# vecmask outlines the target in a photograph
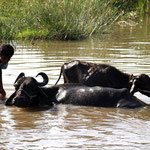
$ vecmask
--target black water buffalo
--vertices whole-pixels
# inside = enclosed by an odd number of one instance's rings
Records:
[[[16,89],[16,90],[6,101],[6,105],[14,105],[18,107],[32,107],[45,105],[49,106],[53,106],[55,104],[61,104],[59,103],[66,104],[80,105],[87,106],[107,107],[126,108],[135,108],[147,105],[143,102],[139,100],[130,93],[128,89],[124,88],[120,89],[108,88],[97,86],[93,87],[89,87],[84,85],[74,83],[57,85],[52,86],[48,87],[41,87],[41,85],[43,85],[47,83],[47,81],[44,81],[44,84],[38,83],[35,78],[31,77],[25,77],[23,73],[17,78],[17,79],[14,85]],[[41,76],[45,73],[40,73]]]
[[[36,77],[40,75],[43,77],[43,82],[39,82],[35,79],[31,77],[25,77],[25,75],[24,73],[20,73],[15,82],[14,81],[15,92],[7,99],[5,104],[7,105],[11,105],[13,100],[15,99],[17,103],[17,105],[21,107],[22,104],[23,106],[24,107],[25,107],[29,105],[32,106],[37,106],[35,105],[39,104],[39,106],[41,101],[42,103],[41,105],[48,103],[48,105],[50,105],[49,100],[48,102],[46,98],[44,98],[42,102],[41,99],[44,97],[47,97],[40,87],[44,86],[49,83],[47,82],[49,81],[48,77],[45,73],[41,72]],[[20,94],[20,93],[24,93],[22,94],[26,96],[21,96],[18,98],[20,98],[18,102],[16,96]],[[38,98],[36,94],[33,93],[38,93]],[[27,103],[30,102],[29,104]]]
[[[138,91],[145,95],[150,96],[150,78],[148,75],[144,74],[137,76],[130,75],[122,72],[116,68],[112,66],[104,64],[98,64],[92,63],[76,60],[75,60],[68,63],[64,63],[64,65],[62,65],[60,74],[59,78],[56,83],[57,84],[60,79],[61,75],[63,74],[64,79],[64,83],[81,83],[88,86],[95,86],[110,87],[119,89],[122,88],[126,88],[130,90],[134,93],[134,92]],[[134,91],[131,90],[131,86],[133,82],[135,82],[134,84],[135,86]]]

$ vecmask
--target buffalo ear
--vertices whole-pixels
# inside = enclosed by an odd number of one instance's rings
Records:
[[[7,100],[6,98],[5,105],[8,106],[12,106],[13,104],[12,103],[14,96],[15,98],[16,92],[16,90]]]

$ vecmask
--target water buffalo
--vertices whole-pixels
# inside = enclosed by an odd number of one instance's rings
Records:
[[[39,82],[35,79],[31,77],[25,77],[25,75],[24,73],[20,73],[15,82],[14,83],[15,91],[7,100],[5,104],[7,105],[11,105],[12,101],[16,96],[17,95],[18,95],[23,92],[24,93],[22,94],[26,96],[21,96],[21,94],[19,98],[20,98],[20,100],[22,100],[17,102],[17,100],[16,98],[17,105],[21,107],[22,104],[24,108],[25,107],[29,105],[32,106],[36,106],[38,102],[39,106],[41,101],[42,103],[46,104],[47,102],[49,106],[50,105],[49,100],[48,102],[46,98],[44,98],[42,102],[41,99],[44,97],[47,97],[44,93],[40,87],[45,86],[48,82],[49,81],[48,77],[45,73],[41,72],[42,73],[39,73],[36,77],[40,75],[43,77],[43,82]],[[38,97],[37,98],[36,94],[35,94],[33,93],[38,93]],[[29,104],[27,103],[30,102]]]
[[[139,100],[129,92],[129,90],[125,88],[119,89],[102,87],[98,86],[90,87],[84,85],[73,83],[56,85],[48,87],[43,87],[37,82],[35,78],[31,77],[25,77],[23,73],[17,78],[17,79],[14,85],[16,89],[14,93],[7,99],[5,104],[8,106],[9,105],[14,105],[18,107],[30,107],[41,106],[46,105],[51,107],[55,104],[61,104],[59,103],[66,104],[80,105],[87,106],[107,107],[120,108],[135,108],[147,105],[143,102]],[[41,76],[45,73],[40,73]],[[46,82],[43,83],[47,83],[47,80]]]
[[[57,84],[60,79],[61,75],[63,74],[64,79],[64,83],[81,83],[88,86],[95,86],[110,87],[119,89],[121,88],[125,88],[129,89],[130,91],[134,93],[134,92],[138,91],[145,95],[150,96],[150,78],[148,75],[144,74],[143,74],[136,76],[131,75],[122,72],[116,68],[112,66],[104,64],[98,64],[87,62],[76,60],[75,60],[68,63],[65,63],[62,65],[60,75],[56,83]],[[131,86],[134,81],[135,88],[134,86],[134,91],[131,90],[132,89]]]

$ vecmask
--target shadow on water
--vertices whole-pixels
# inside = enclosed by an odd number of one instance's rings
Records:
[[[25,109],[13,107],[7,107],[1,104],[0,105],[0,135],[1,139],[0,144],[0,149],[58,149],[116,149],[148,149],[150,146],[150,139],[149,135],[150,129],[150,111],[149,107],[134,109],[122,109],[102,108],[65,105],[60,105],[53,108],[44,110],[36,109]],[[10,62],[7,70],[3,70],[3,76],[4,87],[7,92],[7,97],[14,91],[13,83],[20,72],[24,72],[26,76],[35,76],[42,71],[49,75],[49,86],[55,83],[59,75],[61,65],[65,62],[71,61],[73,59],[77,59],[90,62],[110,64],[129,74],[133,73],[135,75],[143,73],[150,75],[150,18],[148,17],[143,24],[139,24],[135,26],[114,26],[112,32],[106,35],[102,38],[86,41],[71,42],[71,41],[66,42],[58,41],[35,41],[33,46],[30,41],[15,41],[14,44],[16,49],[15,54]],[[142,100],[150,103],[150,99],[139,93],[135,94]],[[63,79],[58,83],[63,83]],[[41,80],[39,77],[37,80]]]

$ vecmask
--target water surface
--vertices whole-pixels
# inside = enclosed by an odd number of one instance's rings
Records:
[[[112,149],[116,150],[125,149],[141,149],[145,150],[150,148],[150,107],[147,107],[135,109],[125,109],[103,108],[65,105],[60,105],[48,110],[25,109],[13,107],[7,107],[1,104],[0,105],[0,148],[5,150],[10,149],[12,150],[21,149],[37,150],[62,149],[74,150],[79,149]],[[98,39],[94,40],[76,42],[67,41],[69,42],[53,41],[35,41],[32,45],[30,41],[19,42],[21,41],[15,41],[14,45],[16,49],[15,54],[10,62],[7,70],[3,70],[3,76],[4,88],[6,89],[8,97],[14,90],[13,84],[19,72],[24,72],[27,76],[31,76],[35,77],[38,73],[42,71],[48,74],[50,80],[48,85],[51,85],[55,83],[59,75],[61,65],[66,62],[76,59],[90,62],[110,64],[127,73],[136,75],[143,73],[150,75],[150,18],[146,18],[144,24],[140,24],[135,26],[122,26],[124,27],[115,26],[111,33],[104,36]],[[135,94],[145,102],[150,103],[150,99],[138,93]],[[63,79],[58,83],[63,83]]]

